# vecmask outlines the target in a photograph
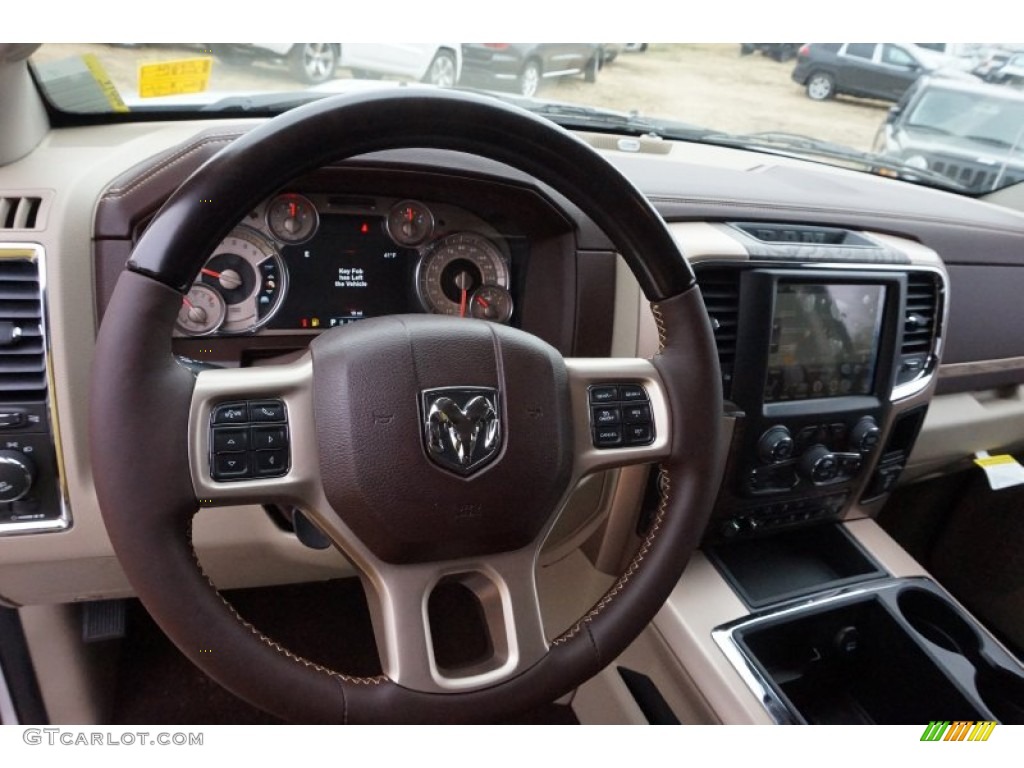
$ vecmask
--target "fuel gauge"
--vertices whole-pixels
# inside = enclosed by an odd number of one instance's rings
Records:
[[[182,301],[182,305],[177,317],[176,326],[181,332],[191,336],[204,336],[213,333],[221,327],[226,315],[226,306],[223,298],[217,291],[203,284],[194,284]]]

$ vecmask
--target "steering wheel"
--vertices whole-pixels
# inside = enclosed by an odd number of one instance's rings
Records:
[[[293,722],[486,722],[554,700],[602,670],[642,631],[672,591],[706,524],[721,472],[719,456],[720,380],[712,333],[692,272],[660,217],[638,190],[582,141],[543,119],[484,97],[406,89],[326,99],[286,113],[248,132],[202,166],[166,201],[138,243],[107,308],[95,351],[90,432],[95,485],[112,546],[140,600],[180,650],[217,682],[257,706]],[[381,317],[325,331],[296,362],[274,366],[192,372],[175,361],[170,334],[182,299],[212,248],[256,205],[299,174],[367,152],[412,147],[469,152],[522,170],[566,197],[602,227],[633,271],[656,317],[661,345],[654,359],[565,359],[551,346],[524,331],[480,321],[421,315]],[[299,657],[240,618],[203,573],[191,543],[192,518],[200,507],[272,501],[302,508],[359,570],[367,594],[384,674],[355,678]],[[567,631],[552,639],[545,634],[535,578],[538,553],[578,480],[600,469],[660,462],[662,497],[654,522],[628,567],[599,601]],[[454,581],[473,592],[483,614],[492,645],[489,657],[466,668],[446,669],[435,655],[427,603],[437,585]],[[220,420],[282,421],[290,444],[281,464],[248,480],[216,480],[214,440]],[[596,407],[623,400],[648,407],[647,429],[602,432]]]

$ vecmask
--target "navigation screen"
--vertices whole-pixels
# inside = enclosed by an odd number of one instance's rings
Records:
[[[335,214],[322,216],[316,237],[304,244],[282,248],[289,279],[288,295],[270,327],[293,329],[322,329],[350,323],[364,318],[412,311],[413,274],[417,257],[416,250],[398,247],[386,234],[381,217]]]
[[[886,288],[882,285],[786,283],[779,282],[776,290],[764,401],[773,402],[870,394],[873,390]]]

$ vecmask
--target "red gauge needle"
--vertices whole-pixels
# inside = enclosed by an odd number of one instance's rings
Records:
[[[460,316],[465,318],[467,309],[467,302],[468,292],[466,288],[461,289]]]
[[[201,273],[208,276],[218,279],[221,277],[221,273],[204,267],[201,269]]]
[[[479,305],[485,309],[489,308],[489,303],[482,297],[478,296],[476,300]]]
[[[191,309],[195,307],[193,304],[187,297],[183,297],[183,302],[187,307]]]

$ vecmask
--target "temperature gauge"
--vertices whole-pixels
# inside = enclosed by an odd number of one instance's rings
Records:
[[[284,243],[293,244],[303,243],[314,235],[319,225],[318,213],[313,203],[303,196],[294,194],[286,194],[275,198],[267,208],[267,225],[274,236]]]
[[[176,326],[182,332],[191,336],[204,336],[215,332],[221,327],[226,315],[226,304],[221,295],[215,290],[205,285],[199,284],[194,284],[182,301],[182,305],[177,317]]]
[[[388,233],[395,243],[408,247],[416,246],[423,242],[432,234],[434,226],[434,219],[430,210],[424,204],[411,200],[406,200],[395,205],[389,212],[386,223]]]
[[[507,290],[497,285],[483,285],[473,293],[470,303],[470,313],[472,317],[500,323],[507,323],[511,317],[513,309],[512,298]]]

